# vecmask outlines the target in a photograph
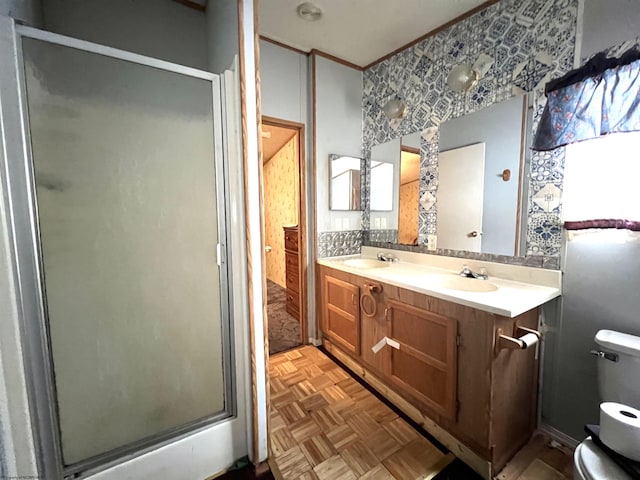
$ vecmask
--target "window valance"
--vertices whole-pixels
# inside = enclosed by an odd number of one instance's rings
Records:
[[[599,137],[610,133],[640,131],[640,49],[631,49],[619,58],[607,58],[605,53],[597,54],[582,67],[572,71],[560,78],[548,83],[545,89],[547,100],[532,146],[534,150],[547,151],[569,144]]]

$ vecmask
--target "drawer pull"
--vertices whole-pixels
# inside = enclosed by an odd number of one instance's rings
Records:
[[[384,313],[384,317],[387,321],[389,320],[388,315],[389,310],[388,307],[385,307]]]
[[[353,305],[357,305],[355,294],[352,293],[352,298],[351,300]]]

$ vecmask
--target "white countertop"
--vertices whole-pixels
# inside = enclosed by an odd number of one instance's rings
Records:
[[[436,266],[428,263],[432,255],[418,254],[407,252],[392,251],[400,260],[382,268],[355,268],[344,264],[345,260],[354,258],[375,259],[375,255],[363,249],[364,255],[355,255],[318,259],[319,264],[410,290],[430,296],[496,314],[512,318],[541,305],[561,295],[561,272],[525,267],[474,261],[456,258],[452,261],[439,259]],[[487,269],[489,276],[487,280],[471,280],[475,282],[488,282],[496,286],[497,290],[489,292],[479,292],[455,290],[438,285],[438,276],[447,275],[456,275],[465,263],[475,272],[479,269],[478,264]],[[492,276],[492,270],[506,274],[500,277]],[[443,268],[443,262],[451,267],[455,264],[461,264],[457,268]],[[527,282],[514,280],[524,278]]]

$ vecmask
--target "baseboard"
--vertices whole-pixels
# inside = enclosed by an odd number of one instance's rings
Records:
[[[577,440],[550,426],[545,424],[541,424],[538,429],[541,432],[551,437],[551,439],[556,441],[564,446],[574,450],[580,442]]]
[[[309,337],[309,344],[314,346],[318,347],[322,345],[322,340],[317,338],[315,339],[311,337]]]

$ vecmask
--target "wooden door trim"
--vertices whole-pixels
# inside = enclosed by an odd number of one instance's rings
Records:
[[[298,293],[299,297],[300,327],[301,342],[303,345],[308,343],[308,303],[307,298],[308,282],[307,241],[307,225],[306,202],[307,195],[306,188],[306,168],[305,145],[305,125],[301,123],[264,115],[261,116],[262,125],[269,125],[288,128],[296,130],[296,134],[298,139],[298,200],[298,258],[299,288]],[[262,144],[262,136],[259,143]]]

